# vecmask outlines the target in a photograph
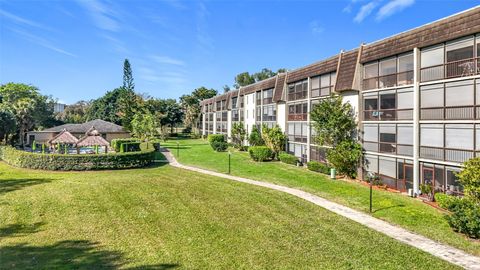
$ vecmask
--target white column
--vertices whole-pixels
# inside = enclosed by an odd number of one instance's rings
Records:
[[[414,98],[413,121],[413,157],[414,161],[413,172],[413,191],[415,195],[419,195],[420,171],[419,157],[420,145],[420,127],[419,123],[420,111],[420,78],[419,74],[420,70],[420,51],[417,47],[414,50],[414,78],[413,76],[414,84]]]
[[[217,134],[216,129],[216,121],[217,113],[219,112],[214,112],[213,115],[213,129],[212,133],[215,134]]]
[[[202,133],[201,133],[202,135],[206,135],[206,113],[202,113]]]
[[[307,133],[308,131],[307,138],[307,162],[311,161],[310,160],[310,149],[311,137],[310,118],[311,105],[310,98],[311,79],[310,76],[307,81]]]

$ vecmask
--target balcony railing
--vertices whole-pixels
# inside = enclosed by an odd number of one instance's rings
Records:
[[[294,100],[306,99],[307,97],[307,91],[300,91],[302,92],[297,92],[289,93],[288,95],[288,99],[289,101]]]
[[[421,108],[421,120],[461,120],[480,119],[480,106],[456,106],[454,107],[449,107],[427,108]]]
[[[363,89],[366,90],[381,88],[385,88],[406,85],[413,83],[413,71],[406,71],[402,72],[386,75],[365,79],[363,81]]]
[[[423,158],[446,161],[462,163],[474,157],[474,151],[459,149],[439,148],[435,147],[431,147],[421,146],[420,149],[420,157]]]
[[[267,97],[269,98],[264,98],[263,100],[263,104],[269,104],[273,103],[273,98],[271,97]]]
[[[304,114],[289,114],[287,120],[290,121],[307,121],[307,115],[306,113]]]
[[[425,82],[435,80],[452,78],[459,77],[469,76],[477,74],[480,74],[480,58],[470,58],[468,59],[460,60],[446,63],[429,67],[421,68],[420,71],[421,82]]]
[[[364,121],[376,121],[387,120],[385,121],[391,120],[389,121],[398,120],[409,120],[413,119],[413,109],[385,109],[383,110],[365,110],[364,113]]]

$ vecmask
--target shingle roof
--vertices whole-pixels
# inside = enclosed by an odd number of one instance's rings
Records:
[[[101,133],[122,133],[126,132],[122,126],[106,121],[100,119],[96,119],[82,124],[66,124],[46,129],[43,131],[60,132],[65,130],[71,133],[85,133],[93,126]]]

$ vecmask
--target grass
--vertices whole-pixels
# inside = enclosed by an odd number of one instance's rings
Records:
[[[13,168],[0,161],[0,269],[172,269],[176,268],[195,269],[295,269],[299,268],[322,269],[458,269],[453,265],[295,197],[271,190],[182,170],[168,165],[132,170],[86,172],[47,172]]]
[[[330,180],[324,175],[279,162],[267,162],[259,163],[251,160],[246,152],[233,151],[231,158],[231,174],[301,189],[364,212],[369,212],[369,188],[363,185],[344,181]],[[463,235],[453,232],[446,221],[442,212],[417,200],[398,194],[374,189],[373,200],[373,216],[379,218],[430,238],[453,246],[475,255],[480,256],[480,241],[469,239]],[[179,155],[178,159],[181,163],[224,173],[228,172],[228,153],[218,153],[213,151],[206,141],[200,140],[172,140],[162,145],[170,148],[173,155],[177,155],[176,142],[180,143]]]

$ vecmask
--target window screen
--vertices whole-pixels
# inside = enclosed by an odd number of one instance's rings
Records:
[[[474,104],[474,89],[473,80],[467,80],[469,81],[454,82],[445,84],[445,89],[446,93],[445,100],[446,106],[466,106]]]
[[[473,149],[474,138],[473,125],[453,124],[446,124],[445,129],[445,148],[462,149],[469,150]]]
[[[443,84],[434,84],[436,85],[423,86],[420,88],[421,96],[421,107],[425,108],[432,107],[443,107],[444,105],[443,100],[444,102],[444,95],[443,90],[444,92]]]
[[[363,127],[364,135],[363,134],[364,141],[378,142],[378,125],[374,124],[373,125],[369,125],[365,124]]]
[[[443,147],[443,142],[444,136],[443,125],[441,124],[422,124],[420,127],[420,134],[421,146],[438,147]]]

